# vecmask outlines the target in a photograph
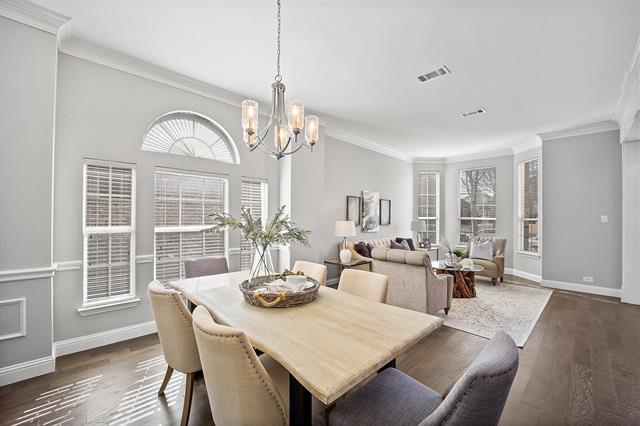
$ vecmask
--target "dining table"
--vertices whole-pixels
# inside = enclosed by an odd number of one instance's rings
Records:
[[[397,357],[443,324],[442,318],[373,301],[321,285],[316,299],[308,304],[285,308],[269,308],[257,307],[245,302],[238,285],[250,277],[248,270],[222,274],[170,281],[168,285],[178,291],[193,304],[206,307],[216,322],[243,330],[254,348],[272,357],[289,372],[289,419],[291,425],[310,425],[312,421],[312,395],[329,406],[368,377],[385,368],[394,367]]]

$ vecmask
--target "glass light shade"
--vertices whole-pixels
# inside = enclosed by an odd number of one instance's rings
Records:
[[[288,138],[288,134],[286,126],[283,122],[279,122],[275,125],[274,132],[274,138],[275,146],[278,151],[282,151],[286,148]]]
[[[252,134],[257,132],[258,124],[258,103],[253,100],[244,100],[242,103],[242,125],[245,132]]]
[[[254,133],[250,135],[246,132],[244,132],[243,135],[243,139],[246,144],[250,147],[251,147],[256,143],[257,139],[257,135],[258,134]]]
[[[289,123],[294,133],[299,133],[304,125],[304,105],[301,101],[297,100],[293,100],[288,103],[288,117]]]
[[[307,116],[305,120],[305,139],[310,145],[314,145],[318,141],[319,137],[319,133],[318,116]]]

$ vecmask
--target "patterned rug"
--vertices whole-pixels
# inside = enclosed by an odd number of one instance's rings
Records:
[[[441,312],[437,315],[444,319],[444,325],[490,339],[499,329],[512,336],[518,347],[523,347],[527,340],[545,307],[552,293],[551,290],[514,284],[498,283],[495,287],[488,281],[477,279],[476,284],[476,298],[466,299],[454,298],[448,316]]]

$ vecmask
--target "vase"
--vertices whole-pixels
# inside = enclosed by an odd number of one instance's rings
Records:
[[[275,269],[274,269],[269,246],[255,246],[255,248],[252,260],[250,271],[250,282],[253,282],[255,278],[265,276],[271,276],[275,275]]]

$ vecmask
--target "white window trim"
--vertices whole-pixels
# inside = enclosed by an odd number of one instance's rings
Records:
[[[153,211],[154,215],[153,240],[153,279],[156,280],[156,263],[157,259],[156,244],[156,234],[160,233],[179,232],[196,232],[211,228],[212,224],[204,225],[191,225],[167,227],[159,227],[155,225],[155,181],[157,172],[174,174],[183,176],[220,178],[225,181],[224,190],[224,205],[223,212],[229,214],[229,182],[228,175],[208,172],[204,172],[191,170],[166,167],[155,167],[154,172],[154,206]],[[230,253],[229,242],[229,231],[223,231],[224,244],[223,249],[224,255],[229,265],[229,257]]]
[[[457,225],[457,238],[456,245],[458,248],[467,247],[467,243],[460,241],[461,227],[461,220],[476,220],[480,221],[483,220],[488,221],[493,220],[497,225],[497,217],[490,218],[486,217],[477,218],[471,217],[463,217],[460,215],[461,207],[461,173],[472,170],[476,170],[493,168],[496,169],[496,194],[497,192],[497,166],[493,165],[487,165],[489,166],[474,167],[462,169],[458,169],[457,182],[457,214],[458,218]],[[497,202],[496,204],[496,216],[497,214]]]
[[[523,225],[525,221],[534,221],[538,223],[538,241],[541,242],[540,212],[537,218],[524,218],[523,209],[524,211],[524,164],[538,159],[538,169],[537,192],[538,206],[540,206],[540,158],[536,156],[523,160],[518,163],[517,200],[516,234],[518,251],[517,249],[516,254],[523,256],[535,258],[540,258],[540,253],[528,251],[524,250],[524,240]]]
[[[83,164],[82,209],[83,251],[83,305],[77,309],[81,316],[113,310],[137,306],[140,301],[136,296],[136,200],[136,165],[131,163],[86,159]],[[109,297],[96,301],[88,301],[87,296],[88,290],[87,286],[88,282],[88,240],[90,234],[102,234],[118,233],[130,233],[130,275],[129,294]],[[131,206],[131,226],[95,227],[86,225],[87,193],[87,165],[114,167],[126,167],[131,169],[132,173]],[[111,215],[111,209],[108,214]]]
[[[440,175],[440,171],[432,170],[425,170],[417,172],[419,176],[418,179],[420,179],[421,174],[436,174],[436,217],[425,216],[425,217],[418,216],[418,220],[436,220],[436,241],[432,243],[432,247],[439,247],[440,239],[440,182],[441,184]],[[420,192],[418,192],[418,212],[420,208],[419,202]]]

